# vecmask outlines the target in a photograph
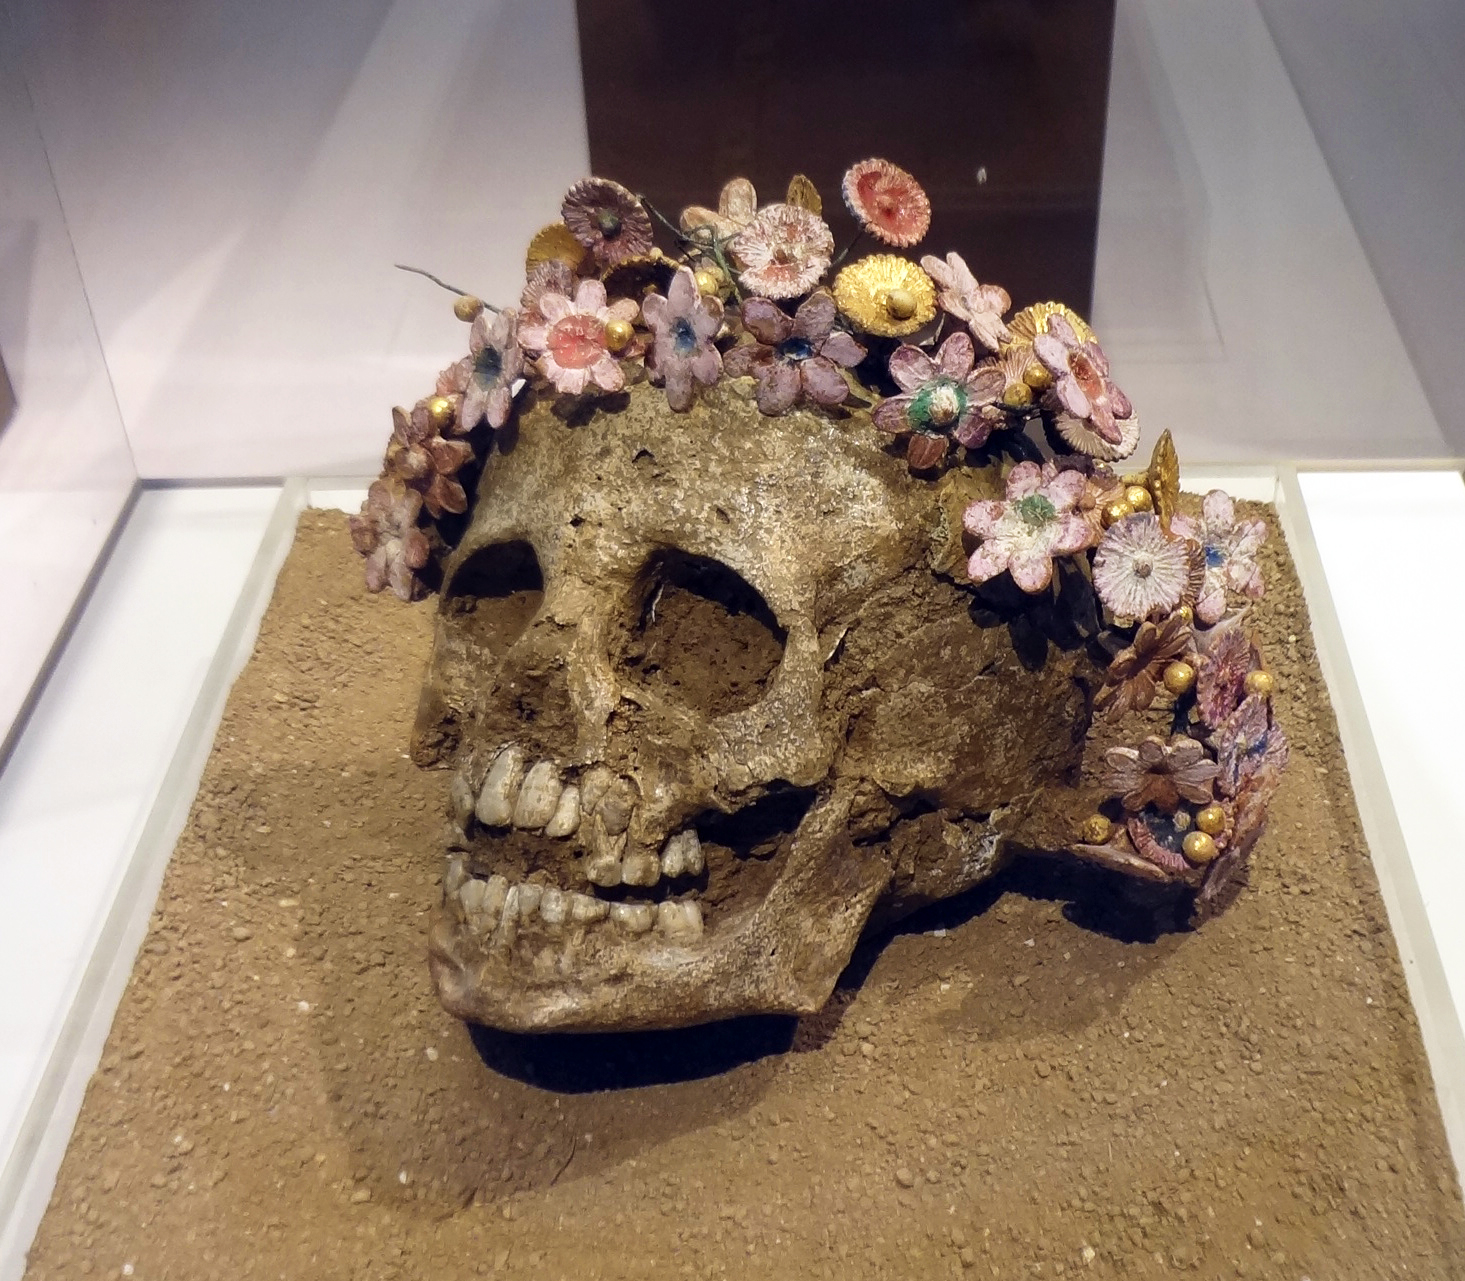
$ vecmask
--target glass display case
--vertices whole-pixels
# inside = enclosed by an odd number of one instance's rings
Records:
[[[1449,551],[1465,541],[1465,378],[1438,339],[1465,287],[1452,262],[1465,153],[1394,69],[1435,64],[1465,26],[1413,0],[1386,33],[1355,4],[1324,27],[1286,1],[941,4],[911,18],[813,5],[790,25],[756,5],[741,28],[658,4],[187,6],[164,24],[146,0],[86,21],[78,5],[10,0],[0,50],[0,521],[20,598],[0,637],[0,725],[10,725],[0,800],[0,1276],[207,1274],[244,1250],[271,1273],[314,1270],[329,1247],[340,1275],[935,1275],[1323,1277],[1354,1266],[1447,1277],[1465,1249],[1457,1169],[1465,1149],[1465,946],[1457,930],[1461,694],[1445,671],[1404,659],[1423,608],[1449,635],[1459,612]],[[1171,433],[1191,519],[1214,488],[1266,525],[1267,595],[1251,604],[1292,755],[1246,890],[1204,923],[1116,871],[1105,810],[1098,867],[963,845],[962,874],[912,916],[876,915],[814,1010],[796,994],[842,917],[875,901],[849,866],[901,839],[911,866],[969,836],[937,786],[865,807],[801,925],[763,940],[799,957],[749,1005],[736,957],[704,983],[738,1019],[679,1029],[665,1010],[567,1034],[478,1025],[484,998],[521,1009],[443,935],[438,906],[482,878],[438,829],[461,808],[448,779],[482,754],[462,829],[479,830],[499,741],[462,752],[442,653],[522,637],[561,573],[534,536],[490,534],[441,580],[448,606],[364,594],[346,520],[365,501],[398,406],[469,394],[468,333],[438,281],[511,304],[571,185],[592,171],[623,180],[672,226],[682,205],[716,207],[722,179],[747,172],[759,202],[820,197],[842,246],[865,216],[839,190],[851,162],[882,152],[924,181],[942,234],[902,255],[959,247],[980,277],[1009,286],[1011,316],[1060,293],[1088,320],[1145,433],[1115,501],[1165,505],[1156,437]],[[827,689],[871,656],[839,628],[800,632],[799,610],[748,568],[726,651],[682,592],[711,601],[707,566],[663,529],[623,655],[642,691],[618,715],[637,733],[672,689],[704,691],[669,653],[709,660],[707,729],[663,781],[670,795],[804,645]],[[777,775],[747,814],[698,811],[678,833],[782,878],[791,842],[863,751],[853,731],[827,776]],[[554,732],[546,671],[577,661],[568,641],[519,673],[525,741]],[[504,830],[530,787],[586,797],[589,770],[520,759]],[[566,510],[565,529],[655,522],[632,496]],[[679,435],[667,430],[625,464],[671,495]],[[966,706],[912,657],[898,680],[926,691],[906,716]],[[449,506],[413,525],[450,544],[494,522]],[[700,877],[710,939],[725,892],[680,843],[670,880]],[[806,731],[789,719],[773,748],[747,737],[720,767],[731,778]],[[527,430],[506,467],[574,470],[571,448],[544,457]],[[778,494],[785,427],[769,417],[761,494]],[[642,904],[630,875],[600,897],[628,932]],[[995,596],[970,603],[971,624],[1022,640]],[[874,725],[897,683],[890,674],[848,694]],[[1392,165],[1428,146],[1401,216]],[[785,576],[816,575],[824,551],[810,534]],[[570,975],[557,1000],[622,1008]],[[693,277],[717,318],[745,299]],[[648,898],[657,941],[689,926]],[[732,485],[747,460],[710,453],[705,466]],[[1033,674],[1018,663],[1002,677],[1019,700]]]

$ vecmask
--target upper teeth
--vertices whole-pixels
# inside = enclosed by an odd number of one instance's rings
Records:
[[[553,839],[578,835],[586,853],[582,872],[592,884],[607,888],[622,885],[653,887],[661,879],[700,875],[706,866],[697,833],[691,828],[669,837],[659,857],[650,851],[625,852],[639,797],[635,783],[598,764],[587,769],[576,783],[566,784],[558,766],[549,759],[528,763],[522,747],[511,743],[501,748],[491,760],[475,799],[471,780],[460,773],[449,789],[454,816],[463,827],[472,815],[485,827],[540,831]]]

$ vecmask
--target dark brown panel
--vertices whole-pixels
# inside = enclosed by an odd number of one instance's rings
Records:
[[[940,0],[922,4],[852,0],[751,0],[738,4],[690,4],[674,0],[578,0],[581,50],[593,171],[632,186],[672,217],[687,203],[715,204],[721,182],[739,173],[754,179],[762,202],[781,198],[790,174],[803,170],[818,184],[838,245],[854,231],[837,193],[839,177],[851,161],[882,155],[913,172],[928,190],[934,209],[931,233],[917,252],[960,251],[981,280],[1004,284],[1017,304],[1060,298],[1086,314],[1090,307],[1114,7],[1113,0]]]

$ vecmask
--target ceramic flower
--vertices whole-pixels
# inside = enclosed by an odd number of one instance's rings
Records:
[[[948,253],[944,261],[935,255],[924,255],[920,264],[939,287],[939,304],[945,311],[968,324],[976,340],[990,351],[996,352],[1013,336],[1002,318],[1011,305],[1011,298],[1000,286],[979,284],[961,256],[954,251]]]
[[[625,378],[616,358],[607,345],[605,326],[612,320],[634,321],[640,310],[634,300],[622,299],[608,305],[604,284],[595,279],[580,282],[573,300],[561,294],[546,293],[538,300],[543,323],[519,327],[519,342],[526,352],[538,355],[537,365],[542,375],[560,392],[579,395],[593,386],[607,392],[621,391]]]
[[[1243,630],[1238,616],[1221,622],[1201,634],[1197,667],[1197,708],[1203,722],[1212,728],[1219,727],[1235,710],[1245,696],[1245,682],[1248,675],[1260,666],[1260,657],[1253,643]]]
[[[1118,442],[1111,442],[1098,432],[1089,421],[1066,413],[1058,413],[1054,419],[1054,427],[1060,437],[1074,450],[1101,461],[1117,461],[1133,454],[1138,445],[1141,433],[1138,415],[1131,412],[1127,417],[1115,419],[1114,423],[1120,436]]]
[[[1196,616],[1206,624],[1216,623],[1225,612],[1227,591],[1252,599],[1259,599],[1263,594],[1263,579],[1254,557],[1268,534],[1263,520],[1236,520],[1233,500],[1224,491],[1213,490],[1203,499],[1202,516],[1199,520],[1177,512],[1172,521],[1172,531],[1200,543],[1205,555],[1204,584],[1195,606]]]
[[[544,319],[539,307],[540,301],[547,293],[557,293],[569,298],[574,295],[576,277],[570,266],[560,259],[549,259],[537,264],[528,271],[520,299],[520,324],[541,324]]]
[[[1053,392],[1062,408],[1070,415],[1087,423],[1100,438],[1112,446],[1123,446],[1124,431],[1115,420],[1131,418],[1134,410],[1128,399],[1110,379],[1107,359],[1095,340],[1082,341],[1065,316],[1056,313],[1048,317],[1047,330],[1033,337],[1033,350],[1053,379]]]
[[[965,529],[981,541],[968,562],[969,578],[982,584],[1006,569],[1023,592],[1035,593],[1045,590],[1051,582],[1054,557],[1078,552],[1092,545],[1092,533],[1088,524],[1074,508],[1085,482],[1081,472],[1067,470],[1045,484],[1038,464],[1023,461],[1008,474],[1004,500],[977,500],[966,509],[963,520]]]
[[[918,265],[898,255],[879,254],[866,257],[841,269],[834,282],[834,297],[841,313],[859,330],[885,337],[900,337],[913,334],[931,322],[936,316],[935,291],[932,282]]]
[[[1191,864],[1184,854],[1183,843],[1185,835],[1193,828],[1192,815],[1188,807],[1180,807],[1169,813],[1148,806],[1138,813],[1128,816],[1125,825],[1125,830],[1136,850],[1141,856],[1173,875],[1184,876],[1191,871]]]
[[[1147,620],[1141,624],[1129,646],[1114,656],[1105,674],[1105,682],[1096,699],[1096,707],[1117,716],[1127,712],[1147,710],[1153,703],[1165,668],[1172,662],[1192,659],[1194,640],[1192,626],[1177,612],[1160,623]]]
[[[455,476],[474,456],[472,447],[464,441],[451,441],[443,438],[433,423],[427,398],[418,401],[410,412],[399,407],[392,409],[393,429],[384,458],[383,478],[398,480],[421,494],[425,505],[434,518],[441,518],[446,512],[461,513],[467,509],[467,495]]]
[[[438,395],[462,395],[457,417],[457,429],[465,434],[486,419],[490,427],[498,429],[506,422],[512,405],[513,385],[522,374],[522,356],[517,339],[517,318],[513,309],[494,314],[484,312],[474,320],[469,333],[470,355],[451,366],[440,375],[437,387]]]
[[[841,404],[850,392],[839,366],[854,367],[866,352],[849,334],[833,328],[836,312],[834,300],[822,289],[805,300],[792,318],[766,298],[750,298],[741,306],[742,325],[757,341],[733,348],[722,360],[729,377],[750,375],[758,379],[758,408],[770,416],[784,413],[802,398],[827,406]]]
[[[1285,736],[1272,718],[1269,700],[1262,694],[1248,695],[1214,733],[1211,740],[1216,748],[1218,764],[1217,786],[1224,796],[1237,796],[1256,772],[1264,768],[1280,775],[1289,751]]]
[[[638,199],[628,189],[610,180],[592,177],[577,183],[567,192],[561,210],[562,220],[578,242],[587,249],[601,268],[612,266],[628,258],[648,253],[653,245],[653,232],[650,217]]]
[[[1153,513],[1134,514],[1110,526],[1100,541],[1093,565],[1093,581],[1101,601],[1118,618],[1135,620],[1175,609],[1180,603],[1189,577],[1189,557],[1185,541],[1167,537]]]
[[[679,220],[681,230],[690,235],[697,233],[701,228],[708,228],[715,237],[723,239],[736,235],[750,222],[757,211],[756,189],[748,179],[739,177],[728,181],[720,191],[717,211],[699,206],[690,206],[682,210]]]
[[[373,483],[360,513],[350,518],[350,532],[356,551],[366,557],[365,580],[368,591],[375,593],[389,587],[402,601],[410,601],[424,594],[425,589],[416,572],[427,564],[430,553],[429,540],[417,524],[423,503],[422,496],[398,480],[382,477]]]
[[[722,322],[723,306],[717,297],[704,298],[700,295],[692,271],[684,267],[676,272],[665,296],[653,292],[642,301],[642,315],[654,337],[646,365],[654,382],[664,383],[669,407],[683,413],[690,409],[695,397],[695,384],[713,386],[722,368],[722,356],[712,342]]]
[[[1076,507],[1089,523],[1094,532],[1095,544],[1099,542],[1104,532],[1103,511],[1109,504],[1123,499],[1126,487],[1105,463],[1081,455],[1074,456],[1088,465],[1085,469],[1086,483],[1085,490]]]
[[[1026,409],[1034,403],[1037,393],[1026,377],[1030,365],[1036,363],[1030,348],[1024,345],[1009,344],[997,355],[988,357],[982,362],[984,366],[996,370],[1003,378],[1003,390],[998,401],[1005,409],[1016,410]]]
[[[993,426],[980,413],[983,406],[992,404],[1000,390],[999,377],[992,371],[974,367],[975,355],[971,339],[960,331],[946,338],[933,359],[917,347],[902,345],[890,356],[889,369],[902,394],[883,400],[872,413],[876,427],[893,435],[909,435],[908,458],[913,469],[935,466],[945,456],[951,439],[973,448],[983,445]]]
[[[774,203],[759,211],[728,246],[738,268],[740,282],[747,291],[773,299],[793,298],[814,288],[829,267],[834,250],[833,234],[823,220],[808,210],[791,204]]]
[[[843,177],[842,192],[846,205],[865,231],[884,243],[897,247],[910,247],[924,237],[930,225],[930,202],[922,187],[908,172],[883,159],[868,159],[851,166]]]
[[[1198,805],[1208,804],[1213,798],[1213,784],[1219,768],[1216,762],[1207,758],[1202,742],[1186,736],[1176,736],[1169,743],[1150,735],[1136,748],[1122,746],[1110,748],[1104,757],[1109,770],[1103,782],[1130,812],[1137,812],[1149,806],[1171,814],[1185,801]]]

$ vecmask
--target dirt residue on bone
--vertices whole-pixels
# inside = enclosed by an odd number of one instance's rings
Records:
[[[638,598],[639,614],[624,645],[623,662],[629,678],[708,716],[720,716],[748,707],[762,697],[782,657],[785,635],[762,596],[731,569],[707,559],[669,550],[655,557],[645,571]]]
[[[365,596],[342,515],[306,512],[252,657],[235,686],[29,1258],[29,1281],[115,1276],[314,1281],[683,1276],[875,1279],[997,1276],[1122,1281],[1217,1278],[1460,1281],[1465,1224],[1429,1069],[1359,821],[1298,585],[1275,527],[1262,556],[1268,595],[1253,608],[1293,753],[1247,888],[1227,914],[1195,932],[1144,934],[1145,897],[1119,877],[1055,860],[1023,860],[975,893],[928,910],[905,931],[862,948],[831,1003],[790,1045],[786,1022],[765,1020],[666,1034],[518,1039],[471,1031],[440,1010],[425,964],[425,933],[440,897],[440,837],[450,774],[416,769],[402,749],[432,637],[432,607]]]

